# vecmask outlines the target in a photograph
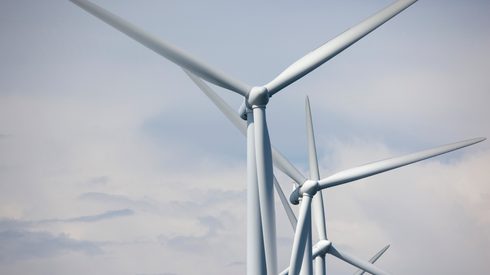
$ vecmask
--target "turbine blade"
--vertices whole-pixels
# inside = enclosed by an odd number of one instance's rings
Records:
[[[257,175],[259,189],[260,205],[262,220],[262,224],[264,235],[264,240],[267,265],[267,274],[277,274],[277,258],[276,235],[273,186],[273,172],[271,147],[266,120],[266,114],[265,107],[253,108],[253,113],[255,137],[255,151]]]
[[[268,89],[271,96],[315,69],[366,35],[417,1],[418,0],[400,0],[393,3],[372,16],[366,19],[357,25],[347,30],[338,36],[324,44],[324,45],[309,53],[291,65],[282,72],[274,79],[264,86]]]
[[[300,270],[305,249],[306,248],[307,238],[308,235],[311,230],[311,202],[312,198],[308,195],[303,195],[300,207],[298,221],[295,232],[292,249],[290,264],[289,274],[293,275],[297,275]],[[306,249],[310,249],[309,247]]]
[[[306,180],[306,177],[281,153],[276,149],[272,146],[272,153],[274,165],[289,177],[295,181],[298,185],[302,185]]]
[[[317,155],[314,133],[311,110],[309,98],[307,96],[305,102],[306,117],[307,139],[308,151],[309,165],[310,179],[318,181],[320,178]],[[323,196],[321,190],[313,197],[312,208],[312,213],[314,218],[314,222],[318,236],[320,240],[326,240],[327,238],[326,228],[325,213],[323,201]]]
[[[445,145],[407,155],[384,160],[349,169],[337,173],[319,181],[319,190],[346,183],[367,177],[397,168],[449,152],[483,141],[486,138],[476,138]]]
[[[218,108],[233,124],[236,127],[245,135],[246,133],[246,128],[245,124],[231,107],[220,97],[203,81],[188,71],[185,71],[191,79],[210,99]],[[272,147],[273,162],[275,166],[291,178],[300,185],[306,181],[305,176],[281,153],[276,149]]]
[[[276,191],[285,211],[293,229],[294,232],[297,223],[297,219],[290,205],[288,200],[285,195],[281,187],[276,178],[275,176],[274,179],[274,186]]]
[[[307,140],[308,150],[309,164],[310,180],[318,180],[320,179],[317,155],[316,146],[314,135],[314,132],[311,111],[310,102],[308,97],[306,97],[305,104],[306,116]]]
[[[228,119],[243,135],[246,135],[246,129],[247,127],[245,121],[241,119],[231,107],[220,97],[201,79],[189,71],[184,69],[184,71],[189,77],[200,89],[218,108]]]
[[[380,269],[371,263],[358,259],[344,252],[339,251],[333,244],[330,249],[329,248],[328,253],[344,261],[365,271],[374,275],[387,275],[388,273]]]
[[[369,261],[370,263],[374,263],[389,249],[390,245],[386,245],[386,246],[375,254]]]
[[[374,264],[388,249],[391,246],[389,245],[386,246],[375,254],[369,261],[369,262]],[[360,269],[353,275],[361,275],[365,274],[365,271],[361,269]]]
[[[143,31],[143,30],[93,3],[85,0],[69,0],[93,15],[150,49],[178,65],[193,72],[193,73],[214,84],[233,91],[245,97],[248,93],[251,87],[238,80],[229,76],[222,72],[209,66],[181,50]]]
[[[315,195],[312,200],[312,214],[314,219],[314,223],[316,227],[316,230],[318,234],[318,238],[321,240],[327,240],[326,223],[325,217],[325,213],[323,201],[323,195],[321,190],[315,194]]]

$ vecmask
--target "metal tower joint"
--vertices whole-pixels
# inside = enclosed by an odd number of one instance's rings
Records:
[[[247,107],[251,109],[256,108],[264,108],[267,104],[269,101],[269,94],[268,90],[264,87],[253,87],[249,92],[246,97],[246,101]]]
[[[319,185],[318,181],[311,180],[307,180],[300,186],[295,188],[291,194],[290,197],[290,202],[295,205],[299,204],[299,201],[300,197],[305,196],[313,197],[319,189]]]

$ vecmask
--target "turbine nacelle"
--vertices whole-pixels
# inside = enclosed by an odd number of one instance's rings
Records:
[[[267,105],[271,96],[269,92],[266,87],[262,86],[263,87],[256,87],[251,88],[251,89],[246,95],[241,105],[238,110],[238,115],[239,113],[240,118],[246,121],[247,119],[247,113],[252,111],[251,110],[256,107],[260,107],[262,108]]]
[[[304,196],[307,196],[312,197],[316,194],[319,189],[319,185],[318,181],[312,180],[307,180],[300,186],[296,187],[293,191],[290,196],[290,202],[295,205],[299,204],[300,198]]]
[[[262,86],[258,86],[251,88],[251,89],[246,96],[245,103],[246,101],[246,107],[250,109],[257,108],[257,107],[262,108],[266,106],[268,104],[270,96],[269,97],[269,92],[266,87]]]

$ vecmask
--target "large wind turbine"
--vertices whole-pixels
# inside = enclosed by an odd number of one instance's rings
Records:
[[[311,250],[307,248],[311,246],[311,238],[306,242],[301,269],[302,274],[311,274],[312,270],[311,261],[315,258],[315,275],[326,275],[325,262],[325,256],[330,251],[331,243],[327,238],[326,229],[326,222],[324,218],[323,200],[312,212],[318,211],[314,217],[317,227],[317,231],[320,239]],[[191,79],[200,89],[237,128],[246,136],[246,125],[226,102],[215,93],[205,82],[191,73],[186,72]],[[319,180],[319,173],[316,149],[313,130],[313,125],[309,100],[306,101],[308,149],[310,166],[310,177]],[[374,274],[386,274],[384,273],[379,273],[380,270],[372,265],[386,250],[389,247],[386,247],[376,254],[367,262],[356,258],[352,256],[346,256],[343,252],[341,259],[361,269],[361,272],[368,271],[373,272],[379,272]],[[272,148],[273,161],[276,166],[285,173],[295,171],[299,176],[304,178],[303,182],[307,181],[294,166],[277,150]],[[286,199],[282,190],[274,177],[274,186],[289,219],[294,231],[297,227],[297,219]],[[289,267],[279,274],[284,275],[289,274]],[[317,201],[321,199],[321,196],[316,196]],[[321,195],[321,191],[317,194]],[[338,254],[331,254],[337,256]]]
[[[274,207],[271,146],[266,121],[266,114],[265,110],[270,97],[310,72],[342,51],[417,1],[415,0],[399,0],[390,5],[311,52],[292,64],[266,85],[258,86],[251,86],[210,66],[179,49],[145,32],[134,25],[94,4],[84,0],[71,0],[72,2],[149,48],[185,69],[214,84],[242,95],[245,100],[248,124],[247,135],[247,156],[248,220],[249,225],[248,238],[247,269],[249,274],[277,274],[276,240]]]
[[[369,262],[364,261],[339,250],[332,243],[327,237],[326,230],[326,222],[324,218],[324,208],[322,194],[321,190],[331,187],[350,182],[397,168],[429,158],[468,146],[484,140],[484,138],[479,138],[467,140],[419,152],[396,158],[389,159],[372,163],[355,168],[345,170],[321,180],[319,170],[310,103],[307,97],[305,103],[309,172],[309,178],[304,182],[297,182],[298,186],[291,195],[290,199],[293,204],[298,204],[301,196],[301,204],[294,237],[289,269],[289,274],[298,274],[303,263],[305,263],[303,255],[311,253],[311,217],[313,213],[319,240],[315,247],[315,251],[312,256],[315,260],[315,274],[320,275],[325,273],[325,265],[324,258],[327,253],[372,274],[387,274],[386,272],[373,265],[379,256],[375,255]],[[386,250],[382,250],[381,255]]]
[[[417,1],[415,0],[400,0],[395,2],[296,61],[267,84],[259,86],[251,86],[212,67],[177,48],[145,32],[134,25],[86,0],[70,0],[77,5],[159,54],[192,73],[216,85],[232,91],[244,97],[247,126],[247,194],[248,198],[247,231],[247,274],[277,274],[277,266],[272,161],[273,152],[270,142],[266,120],[266,108],[270,97],[321,65]],[[307,180],[286,162],[278,161],[288,176],[292,177],[299,185],[291,197],[291,201],[295,203],[302,199],[291,259],[291,274],[296,274],[305,250],[310,213],[311,199],[322,189],[351,181],[388,170],[472,144],[481,140],[472,140],[439,148],[377,164],[346,171],[321,180],[313,179]],[[337,251],[333,246],[329,246],[332,255]],[[338,257],[350,258],[338,252]]]
[[[276,189],[290,221],[295,229],[295,235],[290,264],[288,268],[280,273],[281,275],[292,274],[298,274],[300,270],[311,273],[311,259],[315,259],[315,275],[326,275],[325,264],[325,255],[329,254],[361,269],[361,273],[366,271],[372,274],[389,274],[372,264],[387,250],[389,246],[385,247],[368,261],[364,261],[342,251],[336,247],[327,238],[321,189],[327,188],[350,182],[407,165],[459,149],[485,140],[485,138],[477,138],[454,143],[415,153],[395,158],[384,160],[345,170],[320,180],[319,170],[310,103],[307,97],[305,106],[306,116],[308,153],[310,178],[306,179],[280,152],[273,148],[272,152],[274,163],[279,169],[288,174],[296,174],[296,178],[302,178],[301,181],[296,181],[299,187],[291,195],[291,202],[297,205],[301,193],[303,197],[298,220],[288,204],[284,203],[281,187],[275,182]],[[226,103],[207,85],[200,79],[192,74],[187,72],[192,81],[199,87],[231,122],[245,135],[246,126]],[[319,240],[311,250],[311,214],[310,207],[313,203],[313,212]],[[302,191],[302,188],[315,188],[317,191]],[[327,183],[325,187],[320,186],[320,182]],[[315,205],[315,200],[321,202]]]
[[[392,158],[371,163],[339,172],[320,180],[308,180],[303,183],[294,190],[290,197],[291,203],[298,204],[301,198],[300,210],[294,237],[290,263],[290,269],[289,274],[298,274],[301,264],[302,256],[305,249],[309,249],[307,242],[308,236],[311,229],[311,209],[312,199],[324,189],[347,183],[371,176],[407,165],[433,157],[453,151],[485,140],[485,138],[475,138],[467,140],[449,144],[403,156]],[[325,252],[354,265],[372,274],[388,274],[371,265],[367,265],[347,254],[342,252],[329,241],[322,240]]]

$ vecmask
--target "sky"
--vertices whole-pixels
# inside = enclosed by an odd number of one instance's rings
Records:
[[[134,275],[245,274],[246,238],[245,140],[177,66],[116,31],[68,1],[5,0],[0,2],[0,179],[0,274],[130,274]],[[272,144],[307,175],[307,163],[304,100],[310,97],[322,176],[366,163],[474,137],[490,137],[490,77],[490,31],[490,1],[420,1],[333,59],[271,98],[267,115]],[[485,274],[490,268],[490,143],[486,141],[460,151],[324,191],[329,240],[350,253],[366,260],[387,244],[392,246],[376,264],[393,274]],[[291,63],[390,3],[386,0],[310,1],[306,4],[292,1],[93,1],[149,32],[252,85],[264,85]],[[293,232],[276,198],[279,269],[288,265]],[[330,256],[327,261],[329,274],[353,274],[356,269]],[[236,110],[242,101],[237,95],[213,86]],[[274,171],[286,193],[292,191],[292,180]]]

